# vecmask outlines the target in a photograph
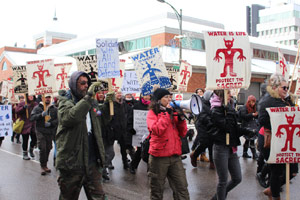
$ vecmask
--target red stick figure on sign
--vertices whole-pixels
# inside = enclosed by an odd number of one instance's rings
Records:
[[[242,61],[247,58],[243,55],[243,50],[239,48],[232,48],[234,40],[234,38],[231,40],[225,40],[225,38],[223,39],[226,47],[226,49],[219,49],[216,51],[216,55],[214,58],[214,60],[218,62],[223,58],[218,54],[222,53],[224,54],[225,60],[224,68],[223,73],[220,74],[221,77],[226,77],[227,75],[227,67],[229,67],[229,71],[230,75],[231,76],[235,77],[237,74],[233,72],[233,59],[236,52],[238,52],[240,55],[236,58],[240,61]]]
[[[117,88],[118,89],[120,87],[116,87],[116,86],[115,79],[116,78],[112,78],[112,86],[113,86]],[[120,78],[122,78],[123,77],[122,70],[120,70]]]
[[[33,79],[37,78],[36,74],[37,76],[38,74],[39,81],[39,83],[37,87],[38,88],[42,87],[40,86],[47,87],[47,85],[45,83],[44,77],[44,73],[46,73],[46,77],[50,77],[51,76],[49,72],[49,70],[43,70],[44,65],[37,65],[39,71],[35,71],[33,74],[32,80]]]
[[[65,80],[67,77],[67,73],[65,73],[65,69],[63,68],[61,68],[61,73],[57,74],[56,78],[57,80],[61,79],[61,84],[59,89],[61,89],[66,88],[65,84]]]
[[[299,124],[295,125],[293,125],[294,120],[295,116],[295,113],[293,116],[289,116],[285,115],[285,116],[287,120],[288,124],[280,125],[279,125],[276,133],[276,137],[277,137],[281,138],[281,134],[282,135],[285,133],[280,130],[283,129],[286,131],[286,140],[284,148],[281,149],[281,151],[287,151],[288,147],[288,142],[289,144],[289,150],[292,151],[296,151],[296,148],[293,147],[293,135],[296,128],[298,128],[299,129],[297,133],[295,134],[298,135],[300,138],[300,126]]]
[[[186,80],[187,76],[190,77],[190,71],[187,70],[188,66],[185,66],[185,69],[182,70],[180,74],[182,76],[183,74],[183,78],[180,84],[186,85]]]
[[[282,76],[285,77],[285,73],[287,72],[287,68],[285,62],[284,63],[284,59],[283,57],[280,61],[280,67],[282,70]]]

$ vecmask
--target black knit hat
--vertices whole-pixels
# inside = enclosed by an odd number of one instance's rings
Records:
[[[170,95],[171,93],[166,89],[162,88],[158,88],[154,91],[153,96],[156,101],[157,101],[159,100],[166,95]]]

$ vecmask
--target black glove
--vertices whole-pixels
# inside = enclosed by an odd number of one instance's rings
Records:
[[[45,117],[46,116],[48,111],[47,110],[42,112],[42,117]]]
[[[50,127],[51,125],[51,123],[49,122],[45,122],[45,127]]]
[[[26,105],[23,106],[24,109],[27,109],[28,107],[27,103]]]
[[[131,131],[132,135],[136,135],[136,132],[133,128]]]

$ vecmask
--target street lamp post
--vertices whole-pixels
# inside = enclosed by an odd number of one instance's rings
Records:
[[[181,64],[182,56],[182,41],[181,41],[183,37],[182,30],[182,9],[180,9],[180,13],[169,3],[164,0],[156,0],[159,2],[168,4],[174,11],[176,16],[179,23],[179,26],[180,34],[178,38],[179,40],[179,65]]]

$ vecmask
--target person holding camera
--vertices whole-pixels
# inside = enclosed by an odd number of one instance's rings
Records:
[[[147,116],[147,125],[151,135],[149,153],[149,166],[148,175],[150,178],[150,199],[163,199],[163,195],[165,179],[168,178],[170,186],[173,191],[174,199],[189,199],[188,185],[181,158],[182,151],[181,150],[181,141],[180,136],[184,137],[187,131],[187,125],[184,117],[180,115],[175,111],[174,111],[170,105],[171,100],[169,91],[163,88],[159,88],[154,91],[150,105],[150,109]]]

